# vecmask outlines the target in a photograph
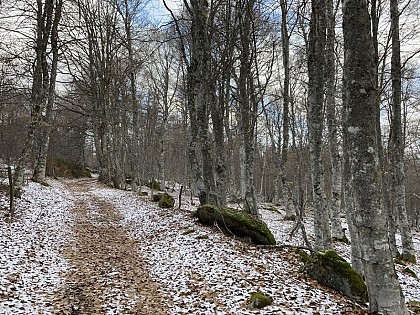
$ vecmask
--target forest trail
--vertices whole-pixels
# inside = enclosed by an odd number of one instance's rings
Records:
[[[66,276],[63,288],[56,296],[54,306],[58,314],[168,314],[167,310],[163,309],[165,304],[158,292],[156,283],[150,279],[144,260],[139,250],[139,242],[129,238],[126,228],[119,222],[122,218],[111,203],[90,193],[90,189],[96,185],[96,180],[82,180],[75,182],[66,182],[66,187],[74,196],[75,205],[72,211],[74,216],[73,239],[62,251],[70,266]]]

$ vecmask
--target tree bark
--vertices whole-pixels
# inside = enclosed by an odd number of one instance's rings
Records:
[[[308,74],[309,78],[308,95],[308,116],[309,138],[310,157],[311,173],[314,201],[315,212],[314,216],[315,250],[322,250],[332,248],[332,244],[327,204],[323,186],[324,184],[322,161],[321,153],[322,149],[323,114],[325,75],[325,60],[326,30],[326,16],[325,14],[326,4],[325,0],[314,0],[312,3],[312,11],[309,38],[308,57]]]
[[[254,0],[246,0],[243,2],[238,3],[238,14],[240,51],[239,54],[239,61],[238,94],[241,134],[243,138],[244,150],[244,166],[245,188],[245,200],[244,209],[253,216],[258,218],[260,216],[258,211],[255,193],[254,174],[254,160],[255,138],[256,110],[257,105],[255,101],[253,78],[251,68],[254,62],[255,54],[251,53],[252,45],[252,19]]]
[[[345,112],[345,129],[346,147],[344,151],[348,152],[348,159],[351,177],[349,185],[354,194],[354,212],[353,221],[357,232],[360,249],[363,272],[368,289],[370,311],[386,314],[408,314],[403,295],[396,274],[392,255],[389,247],[386,224],[386,216],[382,208],[381,199],[381,178],[378,157],[378,127],[375,122],[379,106],[375,81],[376,77],[373,42],[370,30],[370,19],[366,2],[362,0],[348,0],[343,2],[343,26],[345,57],[344,68],[346,81]]]
[[[402,252],[401,257],[406,260],[413,262],[417,261],[416,260],[411,230],[406,211],[404,160],[404,143],[401,119],[401,71],[400,44],[399,33],[399,17],[398,0],[391,0],[390,5],[392,43],[391,71],[392,83],[392,97],[393,111],[391,128],[392,128],[392,154],[393,182],[394,202],[398,216],[400,228],[402,244]]]
[[[208,18],[209,11],[207,0],[191,0],[188,9],[192,19],[191,28],[191,41],[190,45],[191,55],[191,60],[188,66],[189,85],[188,88],[188,103],[189,108],[191,129],[189,155],[194,180],[199,191],[200,203],[217,203],[215,191],[211,146],[210,138],[208,132],[209,115],[208,104],[210,87],[208,87],[210,54],[210,45],[208,33]],[[198,160],[198,143],[200,144],[203,165],[201,169]]]
[[[288,158],[289,136],[289,125],[290,119],[289,115],[290,93],[290,49],[288,27],[288,10],[286,0],[280,0],[281,12],[282,12],[281,29],[282,53],[284,73],[283,88],[283,111],[282,134],[283,137],[282,142],[280,169],[281,191],[282,189],[283,202],[286,208],[286,218],[292,218],[296,212],[294,211],[290,196],[289,187],[287,187],[286,178],[286,166]]]
[[[47,52],[53,21],[53,17],[54,7],[53,0],[47,0],[44,5],[41,0],[37,0],[36,34],[35,47],[35,51],[36,57],[34,63],[34,69],[31,92],[31,118],[25,143],[20,157],[15,168],[14,176],[13,180],[15,188],[15,193],[19,193],[23,184],[24,172],[29,159],[29,156],[34,147],[34,141],[36,137],[36,133],[40,126],[42,119],[42,113],[45,108],[47,102],[49,89],[49,75],[47,57]]]
[[[58,62],[58,55],[59,51],[58,42],[58,29],[61,17],[62,11],[63,0],[57,0],[55,7],[54,18],[52,23],[51,36],[51,41],[52,61],[50,67],[51,68],[49,76],[48,93],[46,104],[45,114],[42,118],[42,123],[39,127],[38,138],[37,142],[38,146],[36,156],[33,179],[37,182],[42,182],[45,180],[46,172],[47,156],[49,145],[52,113],[55,100],[55,92]]]
[[[344,240],[344,235],[341,223],[341,191],[342,177],[341,160],[339,152],[338,135],[336,113],[336,109],[335,96],[336,92],[335,83],[336,78],[335,73],[336,72],[334,47],[335,43],[335,16],[333,0],[326,0],[327,26],[326,49],[326,66],[325,70],[326,80],[326,96],[325,100],[328,131],[328,139],[331,164],[331,186],[329,207],[329,211],[331,219],[331,235],[334,240]]]

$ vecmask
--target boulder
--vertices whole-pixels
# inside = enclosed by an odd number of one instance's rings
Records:
[[[254,244],[263,245],[275,245],[276,242],[274,237],[264,222],[253,217],[250,214],[243,211],[225,207],[221,208],[211,205],[203,205],[197,209],[197,217],[201,223],[209,226],[213,226],[215,222],[217,223],[220,228],[239,237],[250,239]]]
[[[304,265],[304,271],[313,278],[322,284],[338,291],[353,299],[363,302],[368,302],[367,288],[362,276],[353,269],[349,263],[340,256],[334,251],[334,250],[318,251],[311,256],[310,260]]]
[[[166,193],[164,193],[161,197],[159,201],[159,207],[164,208],[172,208],[174,205],[175,201],[173,197]]]
[[[268,296],[261,292],[256,292],[258,293],[253,293],[248,301],[247,306],[247,307],[252,309],[253,308],[261,309],[267,306],[272,304],[272,298],[268,297]]]
[[[152,196],[152,200],[155,202],[159,202],[161,199],[163,195],[162,193],[157,193],[159,194],[155,194]]]

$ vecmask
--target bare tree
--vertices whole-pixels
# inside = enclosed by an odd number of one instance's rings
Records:
[[[386,216],[382,209],[381,198],[381,178],[378,160],[378,126],[374,123],[379,107],[376,85],[376,66],[374,58],[374,48],[370,28],[370,18],[366,2],[361,0],[348,0],[343,3],[343,26],[345,55],[344,72],[346,82],[345,89],[345,126],[344,133],[346,140],[346,146],[344,150],[348,152],[348,165],[351,176],[350,181],[351,188],[354,193],[354,213],[353,217],[361,253],[362,270],[368,287],[369,305],[371,311],[386,314],[408,314],[403,295],[398,281],[393,263],[393,259],[388,242],[386,223]]]
[[[31,96],[31,118],[25,144],[15,169],[14,178],[15,191],[19,192],[23,183],[24,171],[31,152],[34,147],[34,142],[36,138],[36,134],[40,129],[48,135],[48,126],[54,99],[58,57],[58,44],[57,42],[58,26],[61,16],[61,11],[62,1],[49,0],[45,1],[37,0],[36,5],[36,24],[35,33],[36,35],[34,48],[35,54],[32,79]],[[35,180],[42,180],[45,175],[45,170],[46,154],[48,146],[48,140],[43,138],[38,156],[37,170]],[[52,65],[48,65],[48,57],[50,44],[53,54]]]
[[[339,151],[338,138],[338,133],[336,113],[336,104],[335,100],[336,92],[336,82],[335,51],[335,35],[336,13],[333,0],[326,0],[327,25],[326,48],[326,66],[325,70],[326,80],[326,84],[325,88],[326,92],[325,102],[328,131],[328,136],[329,150],[331,162],[331,189],[329,207],[329,211],[331,218],[331,234],[333,239],[338,240],[344,240],[344,235],[341,223],[341,190],[342,178],[341,159]]]
[[[412,262],[416,261],[410,224],[409,225],[406,208],[406,193],[405,184],[404,161],[403,159],[405,146],[403,138],[401,118],[402,114],[401,105],[401,64],[400,49],[399,26],[399,15],[398,0],[391,0],[390,5],[392,45],[391,67],[392,85],[392,99],[393,111],[391,128],[392,142],[392,150],[391,154],[392,158],[393,182],[394,201],[399,220],[402,243],[402,258]]]
[[[52,113],[55,100],[55,90],[59,56],[59,40],[58,36],[59,34],[58,30],[62,12],[63,0],[58,0],[55,4],[54,18],[52,23],[50,45],[51,45],[52,59],[50,69],[47,99],[45,109],[45,114],[42,115],[42,122],[38,128],[36,144],[36,156],[33,179],[38,182],[44,182],[46,174],[47,155],[48,151],[51,128]]]
[[[312,4],[311,22],[309,35],[308,58],[308,74],[309,78],[308,95],[308,117],[309,141],[312,181],[315,211],[314,217],[315,239],[315,249],[319,250],[332,248],[331,232],[330,231],[328,210],[323,185],[323,170],[321,157],[322,143],[323,119],[324,90],[325,82],[325,54],[324,56],[326,41],[326,0],[314,0]]]

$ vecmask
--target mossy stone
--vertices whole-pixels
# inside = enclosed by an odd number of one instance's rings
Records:
[[[271,297],[268,296],[261,292],[255,292],[257,293],[253,293],[249,299],[247,304],[248,308],[254,308],[261,309],[267,306],[272,304],[273,301]]]
[[[155,202],[159,202],[161,199],[163,195],[164,194],[159,193],[158,194],[154,194],[152,197],[152,200]]]
[[[296,252],[301,258],[302,262],[306,263],[310,261],[311,257],[310,255],[306,253],[307,252],[301,249],[297,249]]]
[[[354,299],[364,302],[368,302],[367,289],[366,285],[360,274],[352,268],[350,264],[333,250],[326,250],[317,252],[311,256],[310,260],[306,263],[304,269],[309,275],[322,284],[332,288]]]
[[[175,201],[173,197],[166,193],[164,193],[160,199],[159,202],[159,207],[164,208],[172,208],[174,205]]]
[[[189,229],[185,231],[181,234],[184,235],[188,235],[193,233],[196,231],[193,229]]]
[[[403,269],[403,273],[404,273],[412,277],[417,279],[418,278],[415,272],[408,267],[407,267]]]
[[[216,221],[219,227],[227,232],[243,238],[250,239],[254,244],[263,245],[275,245],[276,241],[270,230],[264,222],[253,217],[248,213],[240,210],[224,207],[220,208],[213,205],[203,205],[197,209],[197,217],[202,224],[213,226]]]
[[[400,259],[407,262],[412,263],[416,263],[416,256],[409,253],[403,253],[400,255]]]

